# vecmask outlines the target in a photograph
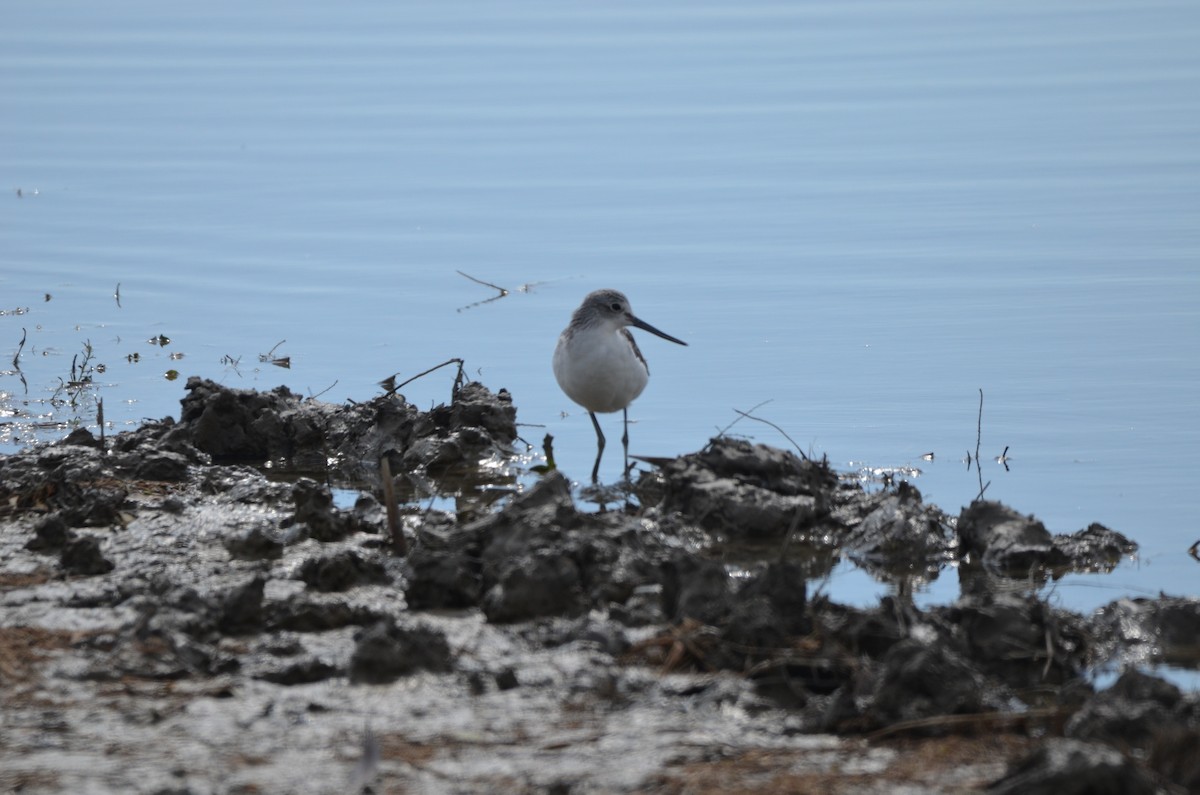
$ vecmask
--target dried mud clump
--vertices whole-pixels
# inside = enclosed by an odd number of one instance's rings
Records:
[[[507,392],[493,393],[474,381],[459,388],[451,404],[422,413],[397,394],[381,395],[367,402],[338,405],[309,400],[281,386],[269,392],[230,389],[211,381],[192,377],[187,383],[188,395],[183,399],[178,434],[218,463],[279,461],[296,471],[324,471],[333,460],[355,473],[364,462],[372,467],[384,456],[391,458],[394,472],[423,468],[434,476],[475,468],[479,460],[495,453],[505,454],[516,437],[515,409]]]

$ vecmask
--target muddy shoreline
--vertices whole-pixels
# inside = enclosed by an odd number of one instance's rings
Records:
[[[1064,610],[1040,597],[1042,585],[1067,571],[1105,573],[1137,549],[1136,542],[1099,523],[1058,535],[1008,505],[982,500],[950,516],[907,483],[870,493],[821,462],[737,438],[715,438],[698,451],[642,471],[631,494],[602,513],[580,510],[569,481],[555,470],[520,488],[509,462],[517,439],[516,410],[507,394],[466,383],[448,404],[423,413],[396,394],[341,406],[307,400],[283,388],[258,393],[191,378],[178,420],[169,418],[102,440],[81,429],[62,441],[0,458],[0,789],[23,792],[665,792],[810,791],[833,792],[1186,792],[1200,789],[1200,699],[1154,674],[1154,665],[1200,666],[1200,600],[1177,596],[1116,600],[1087,616]],[[893,584],[892,593],[869,610],[838,605],[813,586],[842,558]],[[937,577],[958,577],[961,597],[952,604],[920,610],[910,598],[913,586]],[[391,537],[379,461],[394,472],[402,543]],[[352,508],[336,508],[329,484],[353,484],[364,492]],[[1104,667],[1123,671],[1114,684],[1097,692],[1091,674]],[[430,510],[430,494],[456,494],[454,511]]]

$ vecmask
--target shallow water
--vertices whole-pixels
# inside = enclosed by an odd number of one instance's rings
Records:
[[[1128,593],[1196,593],[1190,455],[1199,447],[1200,175],[1199,11],[1192,3],[965,6],[948,3],[622,3],[580,7],[527,1],[492,10],[457,2],[426,6],[214,3],[188,10],[135,2],[13,8],[0,32],[0,172],[5,196],[0,239],[0,450],[62,435],[69,419],[94,426],[97,395],[114,430],[177,412],[187,374],[265,390],[280,384],[333,401],[369,398],[388,374],[406,378],[452,357],[464,357],[471,376],[512,392],[529,443],[552,432],[560,467],[585,479],[595,450],[591,424],[558,390],[548,366],[555,338],[583,294],[599,286],[623,288],[643,318],[690,343],[687,349],[644,338],[653,381],[633,410],[632,452],[654,456],[691,452],[753,407],[803,447],[845,469],[914,466],[924,494],[953,514],[979,492],[979,474],[963,463],[975,451],[980,389],[984,394],[981,447],[986,494],[1040,517],[1053,532],[1071,532],[1097,520],[1139,541],[1142,554],[1109,577],[1068,577],[1056,586],[1063,605],[1086,610]],[[829,586],[840,599],[865,604],[887,587],[841,568]],[[452,374],[440,370],[403,390],[421,407],[448,399]],[[54,395],[90,341],[95,389]],[[769,426],[744,419],[730,430],[779,446],[790,443]],[[949,575],[920,597],[939,602],[957,594]],[[506,297],[464,278],[458,270],[513,291]],[[291,358],[288,370],[258,360],[269,352]],[[620,473],[611,443],[603,477]],[[8,362],[25,332],[18,375]],[[620,436],[616,417],[604,418],[610,440]]]

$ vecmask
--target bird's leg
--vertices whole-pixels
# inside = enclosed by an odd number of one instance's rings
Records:
[[[625,480],[628,481],[630,469],[628,449],[629,444],[628,425],[627,407],[623,409],[623,426],[624,430],[622,439],[624,450],[624,466],[623,475]]]
[[[598,449],[592,473],[592,483],[598,483],[598,471],[605,446],[605,439],[600,425],[594,412],[588,411],[596,432],[598,445]]]

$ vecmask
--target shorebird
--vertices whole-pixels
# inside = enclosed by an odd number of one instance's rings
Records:
[[[573,314],[569,324],[559,337],[553,358],[553,369],[557,382],[570,399],[588,410],[597,435],[598,449],[592,473],[592,483],[598,482],[598,471],[606,441],[595,413],[623,412],[624,428],[625,475],[628,476],[628,406],[642,393],[649,380],[648,366],[628,327],[640,328],[679,345],[686,343],[659,330],[635,316],[625,295],[616,290],[604,289],[589,293]]]

